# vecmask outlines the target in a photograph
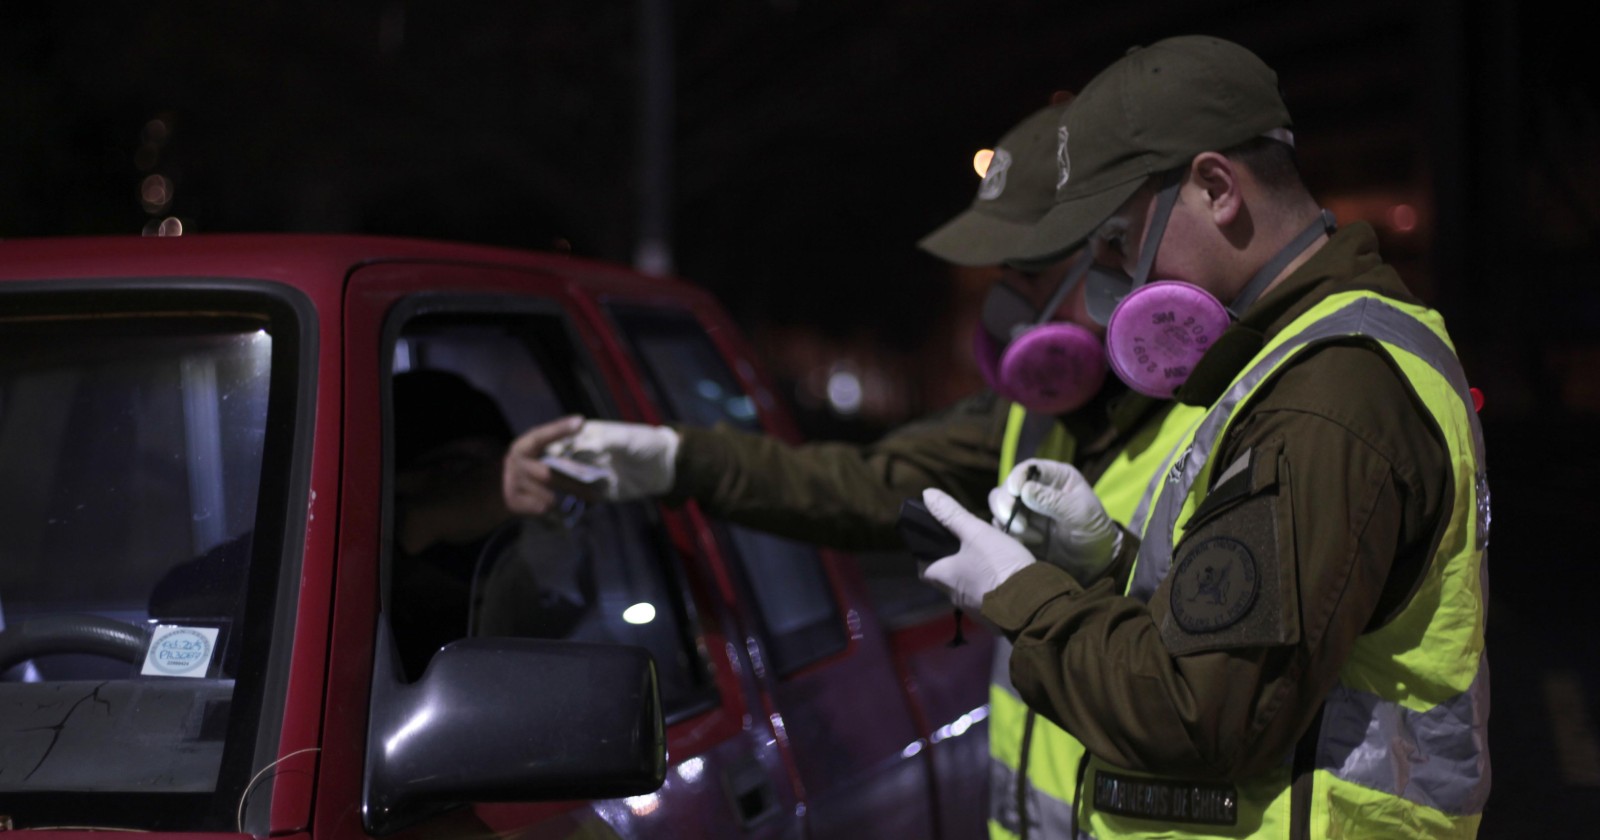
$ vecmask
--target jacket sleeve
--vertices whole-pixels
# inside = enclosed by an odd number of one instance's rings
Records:
[[[696,500],[711,515],[782,536],[853,550],[886,550],[903,548],[895,527],[901,501],[918,496],[925,487],[940,487],[973,511],[984,511],[988,490],[995,486],[1008,404],[987,392],[964,400],[947,409],[902,427],[870,445],[821,442],[796,446],[722,425],[709,429],[682,427],[671,501]]]
[[[1443,447],[1407,388],[1375,353],[1351,347],[1321,351],[1274,382],[1238,420],[1217,453],[1213,476],[1249,452],[1257,461],[1244,491],[1229,502],[1208,505],[1223,488],[1213,486],[1174,549],[1172,567],[1147,604],[1126,596],[1109,580],[1084,588],[1058,568],[1038,563],[1010,578],[986,598],[983,613],[1012,639],[1011,678],[1025,702],[1082,740],[1091,752],[1115,765],[1135,770],[1200,778],[1239,778],[1282,763],[1314,718],[1357,637],[1395,598],[1384,593],[1407,592],[1430,552],[1450,483]],[[1219,544],[1244,557],[1227,578],[1227,562],[1207,562]],[[1363,399],[1339,385],[1358,383]]]

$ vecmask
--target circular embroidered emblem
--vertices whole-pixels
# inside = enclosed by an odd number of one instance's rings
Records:
[[[1194,548],[1182,559],[1174,575],[1170,598],[1172,615],[1180,628],[1191,633],[1205,633],[1221,630],[1239,621],[1250,609],[1256,597],[1259,585],[1257,563],[1249,550],[1242,542],[1226,537],[1208,539]]]

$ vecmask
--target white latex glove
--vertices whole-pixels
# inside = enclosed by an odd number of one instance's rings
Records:
[[[588,419],[574,436],[554,443],[547,451],[610,471],[612,475],[599,489],[608,501],[629,501],[666,494],[672,487],[675,477],[675,460],[681,437],[671,427]]]
[[[571,415],[525,431],[509,446],[502,464],[502,494],[507,510],[519,515],[542,516],[557,508],[562,493],[590,500],[626,501],[666,493],[673,484],[679,436],[671,428],[596,420]],[[585,475],[576,480],[566,478],[545,459],[551,455],[563,456]],[[596,484],[585,481],[599,473]]]
[[[1063,568],[1080,583],[1087,584],[1097,579],[1107,571],[1120,548],[1122,532],[1107,514],[1091,486],[1078,470],[1068,464],[1042,459],[1029,459],[1019,464],[1010,472],[1002,485],[991,491],[989,498],[991,512],[1000,526],[1010,523],[1009,533],[1028,547],[1035,557]],[[1019,497],[1024,510],[1012,515]],[[1030,480],[1029,471],[1037,471]]]
[[[961,548],[954,554],[923,566],[920,573],[924,581],[946,593],[957,607],[976,615],[981,609],[983,597],[1021,569],[1036,562],[1031,553],[1013,538],[968,512],[950,496],[937,489],[930,488],[923,491],[923,500],[929,512],[961,541]]]

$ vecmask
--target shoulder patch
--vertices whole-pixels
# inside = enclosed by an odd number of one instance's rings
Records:
[[[1215,537],[1199,543],[1182,558],[1174,574],[1171,589],[1171,615],[1180,628],[1191,634],[1216,632],[1239,622],[1253,607],[1260,588],[1260,575],[1256,559],[1244,543],[1228,537]]]
[[[1174,656],[1215,651],[1296,644],[1300,637],[1299,589],[1291,481],[1288,461],[1271,444],[1255,446],[1248,465],[1217,487],[1195,513],[1175,553],[1173,566],[1149,604],[1165,645]]]

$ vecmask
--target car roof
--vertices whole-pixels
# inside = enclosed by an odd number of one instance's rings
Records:
[[[164,277],[244,278],[277,281],[305,291],[317,298],[338,299],[348,273],[360,266],[385,262],[428,262],[503,266],[554,274],[595,292],[696,294],[694,287],[675,279],[643,275],[624,267],[565,254],[532,252],[492,246],[406,238],[355,235],[254,233],[185,235],[174,237],[113,236],[105,237],[58,237],[0,240],[0,282]]]

